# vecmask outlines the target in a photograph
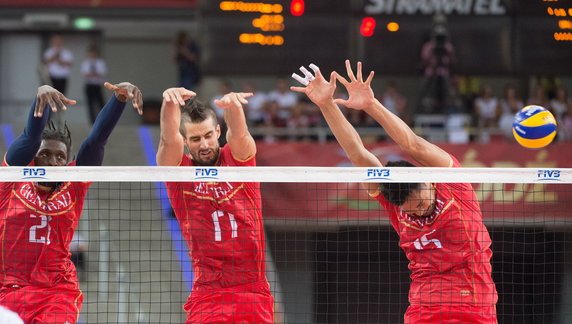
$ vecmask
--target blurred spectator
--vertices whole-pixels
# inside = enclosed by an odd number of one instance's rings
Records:
[[[381,103],[389,110],[396,115],[403,120],[406,110],[407,99],[398,92],[396,84],[393,82],[389,82],[388,86],[386,90],[383,94],[381,99]]]
[[[289,82],[285,79],[281,78],[276,81],[276,88],[268,94],[268,101],[275,101],[280,109],[276,113],[278,118],[285,120],[289,119],[293,108],[298,102],[298,98],[297,94],[289,90]]]
[[[73,235],[72,240],[70,244],[71,260],[74,264],[78,270],[85,270],[85,265],[86,259],[85,254],[87,250],[87,242],[76,230]]]
[[[68,80],[74,58],[72,52],[64,47],[64,42],[62,36],[58,34],[52,36],[51,41],[51,46],[44,53],[44,61],[52,86],[63,94],[66,94]],[[57,125],[60,126],[63,124],[64,116],[64,111],[59,109],[57,113],[50,114],[50,120],[55,120]]]
[[[218,93],[211,98],[210,105],[213,108],[222,127],[224,123],[224,110],[215,104],[215,100],[219,100],[226,94],[232,91],[232,85],[230,81],[225,79],[224,79],[220,81],[219,86]]]
[[[423,64],[425,80],[421,95],[421,106],[424,113],[441,113],[445,102],[447,98],[450,78],[450,70],[452,66],[456,61],[454,46],[450,41],[446,25],[446,16],[439,14],[434,17],[434,23],[432,28],[430,40],[423,44],[421,52],[421,60]]]
[[[498,126],[501,131],[506,139],[514,140],[512,129],[515,114],[521,109],[523,108],[523,104],[522,100],[518,97],[517,92],[515,87],[511,85],[507,85],[505,89],[504,96],[499,102],[499,106],[500,116]]]
[[[62,36],[58,34],[52,36],[51,41],[51,46],[44,53],[44,62],[46,65],[51,81],[53,87],[65,95],[67,88],[67,84],[70,73],[72,62],[73,64],[73,56],[72,52],[64,47],[64,42]]]
[[[572,120],[570,113],[568,113],[572,111],[572,100],[568,97],[567,90],[563,86],[559,86],[556,90],[556,94],[555,98],[550,101],[549,109],[550,109],[556,119],[559,131],[558,132],[558,139],[563,140],[566,138],[568,132],[572,130],[566,130],[565,127],[566,125],[564,123],[567,116]]]
[[[558,122],[562,121],[569,108],[572,104],[572,100],[568,96],[567,90],[563,86],[559,86],[556,91],[555,98],[550,101],[549,108],[554,115],[558,124]]]
[[[562,135],[561,135],[563,140],[572,141],[572,105],[568,105],[568,109],[566,113],[563,118],[561,130]]]
[[[538,105],[544,107],[548,107],[548,99],[545,91],[541,86],[537,85],[533,89],[526,103],[528,105]]]
[[[265,107],[266,112],[265,117],[264,127],[272,129],[273,128],[279,128],[286,127],[287,123],[287,120],[281,117],[279,113],[281,109],[277,101],[273,100],[268,101]],[[272,134],[267,134],[264,139],[267,142],[271,143],[276,141],[282,138],[276,136]]]
[[[291,134],[289,139],[292,141],[301,141],[308,140],[310,137],[303,135],[297,135],[298,131],[302,128],[307,128],[311,126],[312,122],[310,115],[310,109],[308,106],[313,105],[305,101],[299,101],[292,109],[291,114],[287,122],[287,126]]]
[[[474,111],[477,123],[479,129],[480,141],[484,142],[488,142],[491,130],[496,127],[499,113],[499,108],[498,99],[493,96],[493,90],[491,84],[484,84],[480,95],[475,99],[474,106]]]
[[[265,106],[267,102],[267,95],[261,91],[257,91],[252,82],[247,81],[243,85],[243,92],[251,92],[255,95],[247,99],[249,104],[244,105],[244,107],[248,124],[254,126],[259,126],[265,123]]]
[[[88,109],[88,116],[91,124],[93,124],[99,112],[103,108],[104,104],[102,90],[102,86],[106,73],[107,73],[105,61],[99,56],[98,49],[95,45],[90,45],[87,52],[87,57],[83,62],[81,68],[81,73],[83,74],[85,81],[85,92],[87,97]]]
[[[177,35],[174,44],[173,61],[177,64],[179,80],[179,84],[180,86],[190,90],[196,90],[201,78],[200,63],[200,50],[195,41],[188,37],[187,33],[181,30]]]

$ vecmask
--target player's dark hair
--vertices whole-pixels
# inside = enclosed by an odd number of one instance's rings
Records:
[[[71,152],[72,144],[71,133],[66,123],[64,122],[63,128],[56,127],[52,121],[49,121],[46,126],[42,133],[42,140],[55,140],[61,142],[66,146],[67,152],[66,151],[69,162]]]
[[[181,109],[181,114],[180,133],[186,138],[186,131],[184,127],[185,123],[200,123],[209,118],[210,117],[215,125],[218,123],[216,113],[212,108],[205,105],[197,99],[191,98]]]
[[[403,205],[412,191],[420,189],[420,183],[380,183],[380,191],[387,201],[394,205],[399,206]],[[386,164],[387,167],[416,167],[411,163],[404,160],[398,161],[391,161]]]

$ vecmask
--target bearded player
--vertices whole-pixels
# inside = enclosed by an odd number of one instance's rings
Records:
[[[410,305],[405,314],[405,323],[471,323],[488,324],[497,323],[495,306],[498,298],[495,286],[491,276],[491,239],[482,219],[481,211],[474,191],[469,183],[385,183],[381,184],[365,183],[371,197],[379,201],[388,214],[392,225],[400,237],[400,245],[408,257],[412,280],[409,295]],[[373,71],[364,82],[359,61],[356,76],[353,72],[350,63],[345,61],[350,82],[333,71],[327,82],[314,64],[310,66],[315,72],[315,76],[303,67],[304,79],[294,73],[293,77],[307,87],[292,87],[293,91],[305,93],[320,109],[337,140],[354,166],[363,167],[383,167],[382,163],[364,147],[359,135],[345,118],[336,104],[340,104],[352,109],[363,110],[380,124],[391,138],[418,164],[425,167],[460,167],[459,162],[451,155],[417,135],[400,119],[383,106],[375,97],[370,85],[373,78]],[[348,100],[332,99],[337,79],[347,88],[349,96]],[[405,160],[396,163],[390,162],[386,166],[415,166]]]
[[[90,184],[83,182],[5,182],[0,185],[0,232],[2,243],[0,265],[0,304],[17,313],[27,323],[76,323],[81,309],[83,297],[80,290],[75,268],[70,258],[70,243],[83,208],[84,198]],[[104,83],[114,94],[99,114],[88,136],[82,144],[75,160],[71,160],[71,138],[68,128],[56,129],[53,124],[45,128],[51,111],[65,110],[76,102],[67,98],[60,92],[50,86],[45,85],[38,88],[36,99],[32,105],[24,131],[9,147],[4,160],[3,166],[98,166],[102,164],[105,143],[123,111],[128,98],[133,98],[133,105],[141,113],[142,103],[141,94],[135,85],[126,82],[114,85]]]
[[[260,187],[257,183],[199,182],[167,182],[168,195],[190,250],[195,276],[192,291],[184,308],[188,313],[186,323],[274,323],[273,300],[265,274],[265,243],[262,220]],[[215,112],[194,99],[195,93],[183,88],[171,88],[164,91],[161,113],[161,135],[157,158],[158,166],[255,166],[256,145],[248,130],[242,105],[247,103],[247,99],[253,93],[228,93],[214,103],[224,110],[224,118],[228,127],[226,138],[228,143],[221,148],[218,142],[221,132]],[[181,178],[185,177],[185,171],[181,167]],[[185,146],[190,154],[184,154]]]

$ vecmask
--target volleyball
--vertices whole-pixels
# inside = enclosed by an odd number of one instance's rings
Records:
[[[551,112],[543,107],[535,105],[530,105],[525,107],[519,112],[515,116],[513,124],[513,134],[518,143],[524,147],[533,149],[545,147],[552,142],[556,134],[557,124],[555,119]]]

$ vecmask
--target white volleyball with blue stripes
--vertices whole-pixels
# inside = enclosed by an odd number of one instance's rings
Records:
[[[530,105],[525,107],[519,112],[515,116],[513,124],[513,134],[518,143],[524,147],[534,149],[544,147],[551,143],[556,135],[557,125],[556,121],[552,113],[542,106],[534,105]]]

